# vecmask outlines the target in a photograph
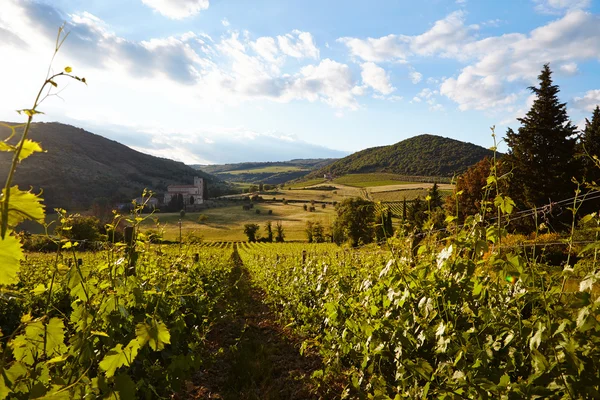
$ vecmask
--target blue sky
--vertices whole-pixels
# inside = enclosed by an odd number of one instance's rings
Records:
[[[600,100],[600,3],[596,0],[529,0],[487,1],[463,0],[382,1],[180,0],[59,0],[47,1],[3,0],[0,9],[0,53],[7,61],[0,65],[0,85],[10,96],[0,96],[0,120],[18,121],[14,109],[27,107],[46,71],[58,25],[64,21],[71,33],[54,64],[57,70],[68,64],[89,81],[88,87],[71,83],[56,97],[49,98],[41,107],[47,113],[39,120],[64,122],[82,127],[148,153],[192,163],[212,163],[285,160],[293,158],[336,157],[368,147],[390,144],[426,132],[491,147],[490,126],[494,125],[501,138],[508,127],[518,128],[516,118],[525,114],[533,99],[526,87],[533,85],[544,62],[549,62],[573,122],[580,125]]]

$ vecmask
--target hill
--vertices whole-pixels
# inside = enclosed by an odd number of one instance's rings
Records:
[[[158,193],[166,191],[168,184],[189,184],[193,182],[193,176],[205,177],[210,195],[220,195],[227,187],[215,177],[192,168],[182,163],[141,153],[117,142],[73,126],[57,123],[33,123],[28,137],[40,143],[45,152],[34,154],[17,167],[14,183],[23,188],[33,187],[36,192],[42,189],[48,212],[58,207],[71,211],[88,209],[95,201],[114,203],[121,202],[129,202],[134,198],[140,196],[145,187]],[[0,153],[0,176],[5,177],[10,167],[11,153]],[[7,128],[0,126],[0,135],[7,137],[11,131]]]
[[[234,182],[261,183],[270,184],[280,184],[288,181],[302,178],[312,171],[322,168],[337,160],[335,159],[298,159],[282,162],[251,162],[231,164],[213,165],[191,165],[195,168],[214,175],[223,180]]]
[[[330,174],[334,176],[340,176],[348,174],[369,173],[390,173],[411,176],[451,176],[456,173],[462,173],[470,166],[478,162],[486,156],[491,156],[493,152],[480,146],[453,139],[433,135],[425,134],[410,138],[392,145],[370,148],[352,154],[309,174],[307,178],[321,177],[325,174]]]

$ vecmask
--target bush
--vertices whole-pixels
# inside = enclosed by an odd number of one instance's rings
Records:
[[[247,237],[249,242],[256,242],[257,238],[257,233],[260,229],[259,225],[255,224],[250,224],[250,223],[244,225],[244,233]]]
[[[268,210],[268,215],[272,215],[273,214],[273,210],[271,209]]]
[[[260,214],[261,213],[260,209],[256,209],[255,212],[256,214]]]
[[[75,214],[77,215],[68,216],[64,221],[62,226],[57,228],[57,232],[63,236],[70,239],[80,241],[86,240],[89,241],[98,241],[100,234],[100,221],[95,217],[88,217]]]
[[[304,211],[307,211],[308,209],[308,207],[305,203],[303,206]]]

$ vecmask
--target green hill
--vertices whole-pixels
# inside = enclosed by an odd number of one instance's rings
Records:
[[[456,173],[462,173],[470,166],[478,162],[486,156],[491,156],[493,152],[480,146],[453,139],[433,135],[425,134],[410,138],[392,145],[370,148],[352,154],[309,174],[307,178],[321,177],[325,174],[330,174],[334,176],[340,176],[348,174],[369,173],[390,173],[411,176],[440,176],[449,177]]]
[[[209,195],[219,195],[229,187],[214,177],[178,162],[141,153],[117,142],[72,126],[58,123],[33,123],[28,138],[40,142],[45,152],[34,154],[17,167],[14,183],[24,189],[31,186],[37,192],[42,189],[48,212],[58,207],[71,211],[88,209],[95,201],[106,201],[110,203],[129,202],[134,198],[140,196],[145,187],[158,193],[166,191],[167,186],[171,184],[192,184],[194,175],[206,178]],[[6,177],[10,166],[11,153],[0,153],[0,176]],[[7,128],[0,126],[0,135],[7,137],[11,131]]]
[[[234,182],[261,183],[270,184],[278,184],[297,179],[301,179],[312,171],[319,169],[334,162],[337,159],[298,159],[282,162],[249,162],[232,164],[212,165],[191,165],[195,168],[214,175],[223,180]]]

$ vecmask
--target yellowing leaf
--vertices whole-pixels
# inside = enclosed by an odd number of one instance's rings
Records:
[[[29,191],[23,191],[19,190],[18,186],[13,186],[10,190],[8,222],[9,227],[13,227],[25,220],[31,220],[43,223],[45,218],[44,206],[41,202],[42,199]],[[3,198],[5,195],[5,189],[3,189]]]
[[[64,355],[57,356],[47,361],[48,364],[50,364],[62,362],[68,359],[68,354],[62,354]]]
[[[136,325],[136,335],[142,346],[148,342],[151,348],[156,351],[164,349],[165,344],[170,344],[170,334],[165,324],[162,322],[152,319],[150,323],[140,323]]]
[[[33,141],[29,139],[26,139],[19,155],[19,159],[20,161],[28,157],[32,154],[36,152],[43,152],[43,150],[38,142]]]
[[[41,283],[39,284],[30,292],[37,296],[43,294],[46,290],[46,286],[43,284]]]
[[[55,317],[51,318],[46,327],[46,351],[48,356],[61,355],[65,353],[67,349],[64,343],[64,324],[62,319]]]
[[[0,141],[0,151],[10,152],[15,150],[15,147],[3,141]]]
[[[20,318],[21,323],[27,323],[31,321],[32,319],[32,318],[31,314],[27,313],[29,314],[25,314]]]
[[[133,339],[124,350],[121,344],[119,344],[109,351],[99,364],[99,367],[106,372],[107,377],[111,378],[119,367],[124,366],[129,366],[136,357],[140,347],[140,344],[137,339]]]
[[[70,66],[66,66],[64,70],[66,73],[70,73],[72,72],[72,68]]]
[[[0,400],[3,400],[8,397],[8,396],[12,391],[8,388],[6,384],[3,376],[2,369],[0,369]]]
[[[11,235],[7,235],[4,240],[0,240],[0,285],[7,285],[14,284],[18,282],[17,274],[20,268],[20,260],[23,259],[23,252],[21,246],[21,244],[17,238]]]
[[[91,331],[91,334],[97,336],[110,337],[107,333],[99,331]]]

